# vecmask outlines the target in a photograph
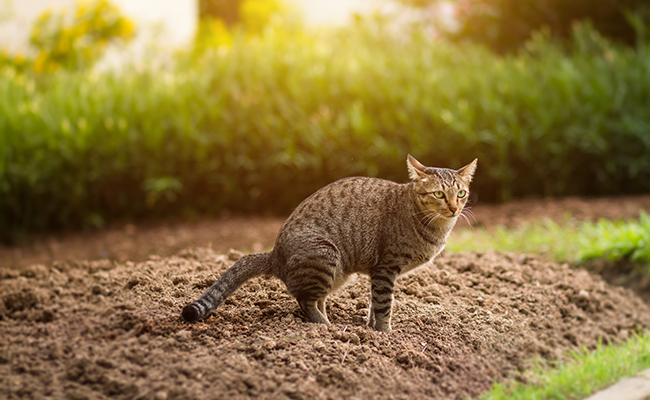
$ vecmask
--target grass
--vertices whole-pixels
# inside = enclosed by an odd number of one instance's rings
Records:
[[[498,250],[541,254],[557,262],[569,262],[577,265],[587,260],[599,258],[612,262],[633,262],[650,274],[650,216],[642,211],[639,219],[634,221],[613,221],[602,219],[597,222],[578,222],[567,216],[561,225],[549,220],[538,223],[528,223],[518,228],[510,229],[502,227],[493,230],[479,229],[473,230],[467,229],[457,230],[449,240],[447,248],[452,251],[469,250]],[[530,383],[510,382],[495,384],[491,391],[481,396],[480,400],[523,399],[580,399],[608,386],[625,377],[631,376],[650,366],[650,333],[633,336],[630,340],[619,346],[600,344],[593,353],[583,349],[570,355],[569,359],[552,368],[541,360],[525,375]]]
[[[614,262],[625,260],[646,266],[650,265],[650,216],[642,211],[638,222],[631,222],[611,221],[603,219],[588,227],[587,231],[580,236],[581,241],[576,256],[578,262],[590,259],[601,258]]]
[[[495,384],[491,391],[480,397],[481,400],[512,400],[581,399],[609,386],[624,377],[632,376],[642,370],[650,367],[650,334],[636,335],[620,346],[600,345],[592,353],[583,349],[571,355],[570,360],[561,363],[556,369],[550,370],[544,364],[540,364],[525,376],[532,382],[528,384],[518,383]]]
[[[614,221],[602,219],[595,223],[574,221],[567,215],[562,225],[547,219],[540,223],[527,223],[520,227],[512,229],[501,227],[491,230],[481,228],[472,230],[468,229],[457,230],[450,238],[446,249],[452,251],[464,251],[496,249],[515,252],[540,254],[557,262],[566,262],[578,264],[591,259],[601,258],[611,262],[629,261],[642,267],[650,265],[650,216],[642,211],[637,221]]]
[[[451,251],[472,251],[493,249],[512,252],[540,254],[557,262],[565,262],[576,259],[581,241],[580,237],[581,229],[588,233],[587,224],[579,226],[567,217],[565,223],[561,225],[550,220],[546,220],[536,223],[527,223],[518,228],[509,229],[502,226],[488,230],[483,228],[469,229],[457,229],[450,238],[446,248]]]

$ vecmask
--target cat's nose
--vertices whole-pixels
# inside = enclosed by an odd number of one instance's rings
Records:
[[[449,206],[449,211],[453,214],[451,215],[455,215],[458,210],[458,208],[457,207]]]

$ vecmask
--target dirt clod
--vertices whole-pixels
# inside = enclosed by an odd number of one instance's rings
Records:
[[[5,309],[10,312],[19,311],[32,308],[38,304],[38,298],[34,292],[28,288],[26,288],[21,291],[13,292],[8,293],[2,296],[2,301],[3,299]]]

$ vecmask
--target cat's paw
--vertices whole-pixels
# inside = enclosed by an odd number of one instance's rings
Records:
[[[374,329],[378,331],[387,333],[391,332],[392,329],[390,323],[384,323],[386,322],[380,323],[382,322],[379,322],[375,323]]]

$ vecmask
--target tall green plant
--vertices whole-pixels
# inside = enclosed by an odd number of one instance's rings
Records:
[[[480,165],[473,188],[482,200],[502,200],[519,196],[595,195],[650,192],[650,117],[646,105],[650,92],[650,56],[645,50],[615,46],[586,26],[575,31],[572,52],[566,53],[545,35],[536,36],[520,54],[500,57],[479,46],[432,42],[425,30],[403,31],[394,35],[383,21],[361,20],[351,27],[317,32],[289,31],[272,25],[253,41],[235,34],[232,45],[206,50],[201,57],[179,55],[172,67],[126,66],[117,71],[60,71],[39,77],[17,73],[11,66],[0,67],[0,234],[5,240],[16,232],[99,223],[116,219],[152,217],[190,212],[246,211],[288,211],[313,191],[336,179],[351,175],[379,176],[399,181],[406,180],[404,161],[408,152],[430,165],[459,167],[478,156]]]

